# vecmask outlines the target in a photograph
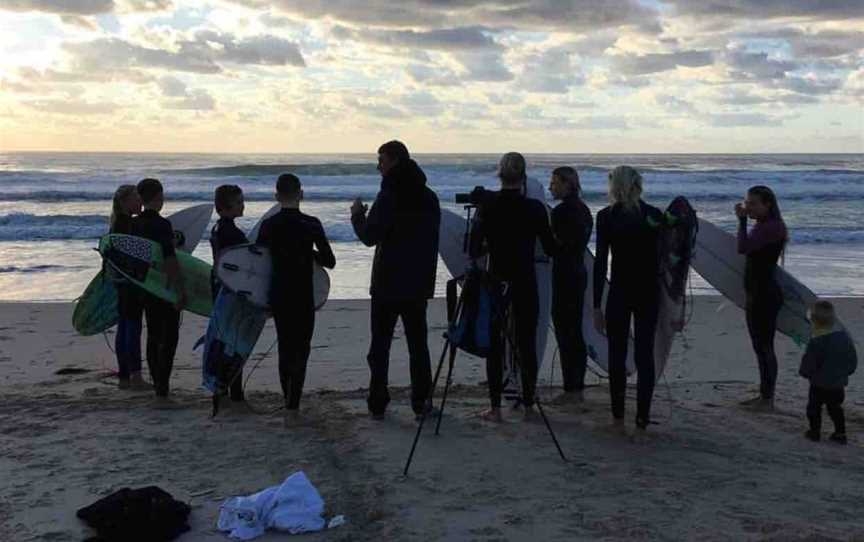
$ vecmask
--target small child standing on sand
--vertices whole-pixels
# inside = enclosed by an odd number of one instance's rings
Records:
[[[857,367],[857,353],[851,338],[845,330],[833,330],[836,319],[833,305],[827,301],[818,301],[811,310],[811,320],[813,328],[812,336],[801,362],[799,374],[810,381],[809,397],[807,407],[807,416],[811,427],[804,435],[815,443],[821,439],[821,410],[824,403],[835,427],[835,432],[828,438],[842,445],[847,443],[844,412],[842,406],[849,375],[853,374]]]

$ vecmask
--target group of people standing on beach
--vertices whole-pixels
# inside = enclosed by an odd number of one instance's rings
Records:
[[[594,227],[591,211],[582,200],[578,171],[566,165],[553,170],[548,190],[559,203],[550,213],[542,202],[529,198],[525,159],[520,153],[506,153],[497,167],[500,189],[482,200],[472,226],[469,253],[475,259],[488,255],[488,274],[507,284],[516,353],[521,373],[522,403],[526,417],[534,416],[538,362],[536,334],[540,307],[535,267],[537,242],[552,261],[552,314],[560,355],[565,397],[582,402],[587,359],[582,317],[588,279],[583,259]],[[418,419],[430,413],[432,380],[426,305],[435,292],[441,212],[437,196],[427,185],[426,176],[402,142],[390,141],[378,148],[378,168],[382,177],[380,190],[371,208],[358,199],[350,207],[350,219],[358,240],[375,249],[371,279],[368,411],[374,419],[384,418],[390,399],[388,388],[390,349],[397,320],[402,319],[409,355],[412,409]],[[643,178],[632,166],[618,166],[609,173],[609,205],[597,213],[593,298],[594,327],[608,338],[611,411],[617,425],[625,420],[626,358],[632,323],[637,383],[636,427],[648,428],[655,380],[654,339],[660,302],[658,244],[665,214],[642,200]],[[337,264],[320,220],[299,211],[303,196],[301,180],[288,172],[276,180],[276,197],[282,210],[264,221],[256,242],[271,249],[274,270],[269,299],[278,339],[279,375],[288,414],[297,417],[315,323],[313,292],[313,262],[331,269]],[[111,233],[126,233],[153,240],[162,247],[169,285],[179,293],[176,307],[128,284],[118,285],[120,317],[115,341],[121,387],[146,388],[141,374],[142,313],[148,327],[146,357],[156,397],[167,398],[185,295],[170,222],[159,214],[165,199],[161,182],[150,178],[117,189],[111,221]],[[783,297],[774,275],[789,236],[773,191],[765,186],[754,186],[734,209],[739,220],[738,251],[746,256],[747,325],[759,366],[760,394],[744,403],[762,409],[772,409],[778,369],[773,341]],[[811,379],[808,438],[819,439],[821,405],[825,403],[835,424],[833,439],[844,443],[843,390],[858,358],[846,331],[834,331],[833,306],[822,300],[812,310],[814,333],[802,362],[801,375]],[[239,186],[223,185],[215,190],[215,208],[220,217],[210,236],[215,267],[221,250],[248,242],[233,220],[243,215],[243,193]],[[497,325],[487,362],[490,408],[480,416],[489,421],[501,421],[505,330]],[[233,401],[244,401],[241,378],[234,378],[229,394]],[[604,308],[603,299],[610,254],[609,292]],[[212,287],[214,297],[221,286],[215,278]]]

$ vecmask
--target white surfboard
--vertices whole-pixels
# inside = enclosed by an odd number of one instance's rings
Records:
[[[538,363],[538,371],[542,367],[545,355],[551,319],[552,291],[552,259],[546,255],[538,238],[535,248],[535,272],[537,285],[539,314],[536,335],[536,348]],[[526,196],[542,203],[547,212],[547,219],[549,212],[544,189],[540,182],[530,177],[526,182]]]
[[[281,209],[281,205],[278,203],[272,206],[264,215],[262,215],[253,227],[249,232],[247,239],[252,243],[256,242],[262,225],[265,220],[273,216],[278,213]]]
[[[251,304],[264,309],[269,307],[268,296],[272,274],[272,262],[269,249],[252,244],[245,244],[228,248],[220,254],[217,275],[223,286],[247,299]],[[313,290],[314,302],[316,310],[320,309],[326,302],[329,295],[330,285],[329,276],[321,266],[316,263],[313,266]]]
[[[746,292],[744,286],[744,278],[746,263],[746,256],[737,253],[737,237],[706,220],[699,218],[699,231],[696,240],[697,244],[692,266],[705,280],[731,301],[741,308],[746,308]],[[802,346],[809,340],[810,334],[809,310],[818,299],[814,293],[782,268],[778,266],[775,277],[783,293],[783,305],[778,316],[777,329],[794,340]]]
[[[210,221],[214,206],[211,204],[200,204],[183,209],[167,217],[171,223],[175,236],[175,244],[176,248],[187,253],[192,253],[199,243]]]

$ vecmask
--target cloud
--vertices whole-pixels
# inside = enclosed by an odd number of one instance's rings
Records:
[[[513,80],[515,76],[503,63],[501,56],[496,53],[465,53],[456,55],[456,59],[465,69],[465,73],[461,75],[461,79],[465,81],[488,82],[503,82]]]
[[[805,105],[818,103],[819,99],[812,96],[803,95],[794,93],[774,93],[766,95],[735,91],[720,96],[714,100],[717,103],[726,105],[743,106],[759,105],[777,103],[791,105]]]
[[[780,18],[803,18],[817,20],[844,20],[864,17],[864,4],[859,0],[661,0],[665,3],[674,5],[678,14],[706,17],[748,19],[757,20]]]
[[[689,101],[670,95],[661,94],[655,97],[657,104],[662,106],[668,110],[676,113],[697,114],[698,111],[694,105]]]
[[[785,78],[787,73],[799,69],[800,64],[790,60],[772,59],[764,52],[753,53],[736,49],[727,53],[725,59],[733,77],[748,80],[762,80],[781,79]]]
[[[200,31],[190,40],[181,40],[178,44],[176,51],[142,46],[119,38],[105,38],[84,42],[65,43],[63,47],[72,57],[75,71],[87,73],[109,70],[132,70],[144,68],[157,68],[175,71],[208,74],[221,73],[225,63],[251,65],[290,66],[303,67],[305,62],[297,44],[274,36],[264,35],[238,39],[234,35],[209,31]]]
[[[445,106],[434,96],[427,92],[416,92],[405,96],[401,98],[400,103],[408,112],[416,116],[438,116],[445,112]]]
[[[584,117],[567,123],[568,127],[576,129],[607,130],[605,129],[626,129],[629,125],[628,121],[625,117],[611,116],[605,116],[600,115]]]
[[[484,0],[404,0],[396,3],[391,0],[370,0],[363,2],[352,0],[232,0],[239,4],[261,8],[273,6],[289,14],[308,19],[325,19],[358,26],[444,28],[463,25],[473,25],[517,28],[529,30],[552,30],[577,34],[582,32],[630,25],[657,32],[657,12],[636,0],[505,0],[495,3]]]
[[[411,78],[418,83],[428,86],[460,86],[462,82],[458,74],[449,69],[435,66],[416,64],[412,64],[406,67],[406,71]]]
[[[710,115],[708,118],[711,124],[716,127],[735,127],[758,126],[778,126],[783,124],[783,120],[779,118],[773,117],[759,113],[725,113],[721,114]]]
[[[28,82],[43,84],[97,83],[125,81],[138,84],[149,83],[154,79],[151,75],[133,70],[119,70],[65,71],[52,69],[38,70],[26,67],[17,69],[18,78]]]
[[[185,96],[179,99],[167,101],[163,103],[163,107],[167,109],[205,111],[213,111],[216,107],[216,103],[212,96],[204,89],[195,89],[187,92]]]
[[[162,92],[163,96],[170,97],[184,97],[188,95],[187,86],[183,81],[171,76],[163,76],[156,82]]]
[[[714,62],[714,56],[711,51],[703,50],[689,50],[670,53],[654,53],[642,55],[622,55],[615,57],[613,62],[618,71],[626,75],[642,75],[675,69],[680,66],[689,67],[700,67],[710,65]]]
[[[115,6],[114,0],[4,0],[0,5],[0,10],[27,12],[28,11],[35,11],[63,15],[93,15],[111,12]]]
[[[24,105],[33,109],[44,112],[71,115],[97,115],[110,114],[120,108],[119,105],[108,102],[83,102],[55,99],[47,99],[24,102]]]
[[[89,30],[97,30],[98,26],[95,21],[90,18],[76,15],[61,15],[60,18],[62,23]]]
[[[824,79],[814,76],[808,77],[787,77],[779,83],[781,87],[801,94],[812,95],[829,95],[843,86],[843,81],[839,79]]]
[[[519,87],[530,92],[545,93],[567,93],[570,87],[583,84],[585,79],[579,70],[572,65],[570,52],[563,49],[552,49],[539,54],[528,57],[524,62],[525,66],[519,80]]]
[[[784,28],[773,32],[750,33],[740,34],[739,37],[747,39],[776,39],[785,41],[790,47],[792,54],[795,58],[831,58],[857,52],[864,49],[864,32],[858,32],[828,29],[814,32],[806,32],[797,28]]]
[[[487,29],[479,27],[464,27],[448,28],[425,31],[405,30],[390,30],[354,29],[342,26],[336,26],[333,30],[334,35],[338,38],[371,43],[389,47],[426,49],[450,51],[494,49],[502,48],[489,34]]]

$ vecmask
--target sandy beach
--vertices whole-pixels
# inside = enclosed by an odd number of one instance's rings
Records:
[[[416,426],[407,401],[407,355],[402,339],[394,341],[390,382],[396,392],[386,421],[373,421],[366,415],[368,300],[332,301],[319,313],[302,409],[304,421],[287,427],[274,409],[279,406],[276,360],[273,325],[269,323],[247,368],[261,362],[248,381],[249,410],[229,406],[212,420],[209,397],[200,387],[200,353],[191,350],[207,321],[186,313],[172,381],[175,408],[155,409],[149,392],[120,391],[116,386],[114,358],[103,337],[79,337],[71,327],[72,304],[7,303],[0,305],[0,526],[3,541],[80,540],[89,532],[75,517],[75,510],[119,488],[158,485],[192,505],[191,530],[179,540],[225,540],[214,526],[221,501],[228,496],[248,494],[278,483],[296,470],[304,470],[326,501],[328,515],[345,514],[347,525],[302,538],[308,540],[693,540],[864,540],[864,380],[860,372],[851,378],[846,405],[850,443],[847,447],[804,440],[807,383],[796,375],[801,351],[790,339],[778,337],[780,369],[776,413],[754,413],[737,405],[754,392],[758,376],[740,310],[718,297],[696,297],[692,322],[677,342],[654,397],[654,424],[645,438],[632,437],[633,390],[628,399],[628,436],[611,431],[606,381],[592,373],[583,405],[557,404],[561,376],[550,347],[541,373],[547,412],[570,462],[561,462],[542,424],[526,422],[510,411],[501,427],[482,423],[473,415],[487,404],[483,361],[460,354],[440,437],[426,431],[408,478],[401,474]],[[864,298],[835,299],[839,314],[861,347],[864,337]],[[430,307],[430,347],[437,362],[444,314],[443,302],[437,299]],[[64,367],[85,370],[68,376],[55,374]],[[261,540],[283,539],[284,535],[269,534]]]

